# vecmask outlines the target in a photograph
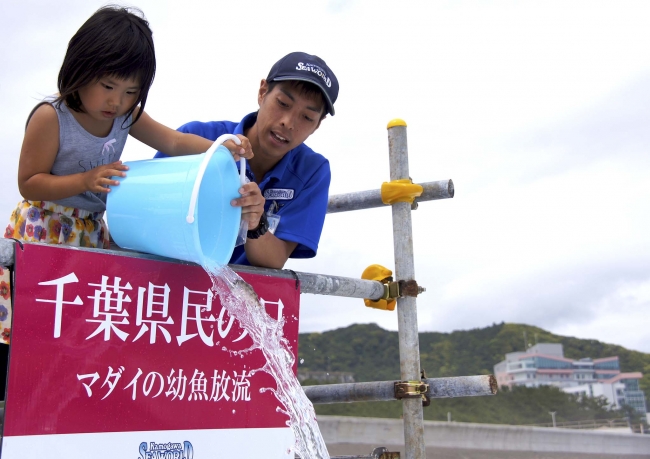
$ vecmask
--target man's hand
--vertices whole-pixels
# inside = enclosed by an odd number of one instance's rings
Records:
[[[289,242],[279,239],[268,231],[266,234],[257,239],[249,239],[245,245],[246,256],[250,264],[255,266],[278,269],[282,269],[285,263],[298,244],[295,242]],[[231,202],[232,206],[238,206],[242,207],[242,219],[247,220],[249,230],[255,230],[259,225],[260,219],[264,210],[265,200],[260,191],[258,184],[253,181],[242,186],[239,191],[242,195],[242,197]]]
[[[237,134],[237,137],[241,140],[241,145],[237,145],[233,140],[228,140],[223,143],[224,146],[229,149],[233,156],[236,162],[242,157],[246,159],[250,159],[254,156],[250,142],[245,136]]]
[[[258,184],[253,181],[242,186],[239,190],[242,197],[231,201],[231,205],[238,207],[242,207],[242,219],[247,221],[249,230],[257,228],[264,209],[265,200],[261,193]]]

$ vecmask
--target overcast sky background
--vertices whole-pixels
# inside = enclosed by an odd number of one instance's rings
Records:
[[[465,1],[289,0],[236,2],[140,0],[127,4],[142,8],[154,31],[158,68],[146,109],[153,118],[173,128],[192,120],[238,120],[256,108],[257,87],[275,61],[287,53],[298,50],[322,56],[336,73],[341,87],[335,116],[325,120],[307,144],[330,159],[332,174],[331,194],[376,189],[389,178],[386,124],[395,117],[407,120],[411,177],[417,182],[452,179],[457,193],[454,199],[422,203],[413,214],[416,281],[428,290],[418,298],[420,331],[448,331],[486,326],[503,321],[532,324],[560,334],[597,339],[650,353],[650,153],[650,52],[650,1]],[[7,217],[20,198],[15,182],[25,117],[40,98],[55,92],[57,75],[70,37],[103,2],[87,0],[37,1],[0,1],[0,91],[3,108],[0,112],[0,215]],[[394,269],[390,208],[328,215],[316,259],[289,261],[287,269],[357,277],[373,262]],[[358,299],[302,295],[301,332],[322,331],[357,323],[374,322],[387,329],[397,329],[397,314],[369,309]],[[147,159],[154,152],[130,137],[123,160]]]

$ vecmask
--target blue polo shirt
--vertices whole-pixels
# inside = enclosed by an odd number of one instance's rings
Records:
[[[310,258],[316,255],[327,209],[329,188],[331,176],[328,160],[305,145],[301,144],[287,153],[264,177],[259,186],[266,200],[265,212],[273,205],[275,215],[281,216],[279,224],[274,234],[280,239],[298,244],[290,256],[294,258]],[[178,131],[195,134],[210,140],[216,140],[221,134],[241,134],[255,124],[257,113],[251,113],[242,119],[240,123],[226,121],[210,122],[191,122],[179,127]],[[237,246],[234,251],[229,263],[246,265],[250,264],[246,257],[244,246]],[[251,181],[255,180],[247,161],[247,175]],[[155,158],[168,157],[163,152],[157,152]]]

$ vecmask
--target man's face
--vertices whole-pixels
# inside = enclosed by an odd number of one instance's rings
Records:
[[[271,160],[279,161],[287,152],[301,144],[319,127],[322,113],[325,109],[322,94],[303,94],[293,81],[278,82],[269,93],[267,81],[262,80],[258,96],[259,110],[256,123],[255,123],[257,138],[250,141],[258,144],[258,149],[254,149],[254,155]]]

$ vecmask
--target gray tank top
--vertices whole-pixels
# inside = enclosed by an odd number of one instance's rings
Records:
[[[53,105],[57,114],[59,123],[59,149],[50,173],[61,176],[85,172],[98,166],[111,163],[120,159],[129,131],[129,127],[122,128],[123,122],[126,127],[131,121],[124,122],[127,116],[122,116],[115,119],[111,131],[108,136],[104,138],[96,137],[85,130],[76,120],[64,102]],[[85,192],[81,194],[53,202],[62,206],[78,208],[92,212],[100,212],[106,210],[106,193]]]

